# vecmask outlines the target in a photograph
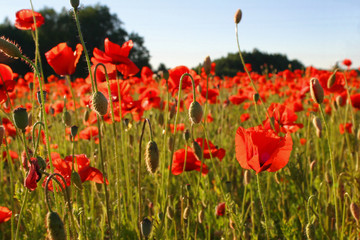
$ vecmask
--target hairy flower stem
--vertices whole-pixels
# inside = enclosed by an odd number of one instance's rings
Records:
[[[25,189],[25,194],[21,207],[18,220],[16,229],[15,240],[17,240],[19,235],[17,234],[19,234],[20,224],[24,209],[25,209],[28,198],[28,194],[29,190],[27,189]]]
[[[267,239],[269,239],[270,234],[269,236],[268,222],[267,213],[266,215],[266,210],[264,202],[261,191],[260,181],[259,174],[255,174],[257,175],[257,183],[259,196],[261,203],[263,211],[265,222],[265,226]]]
[[[329,150],[330,159],[333,182],[332,189],[333,187],[333,192],[335,211],[335,218],[336,224],[335,222],[337,237],[339,234],[339,218],[338,213],[337,194],[337,179],[336,168],[332,150],[330,139],[330,134],[327,122],[325,118],[325,115],[321,104],[319,104],[319,106],[322,118],[323,121],[325,126],[325,130],[327,134],[327,142]]]
[[[71,80],[70,75],[66,75],[65,77],[67,82],[69,86],[70,91],[72,98],[74,107],[75,119],[76,124],[79,125],[80,121],[79,120],[78,114],[76,110],[76,97],[74,93],[74,91],[72,87],[72,83]]]
[[[240,48],[239,40],[238,35],[238,25],[237,23],[235,29],[236,35],[237,45],[240,58],[243,65],[244,69],[250,80],[252,87],[257,94],[259,94],[259,100],[260,100],[264,110],[266,116],[269,118],[272,129],[276,130],[275,129],[275,127],[273,123],[270,119],[269,115],[264,102],[263,102],[262,98],[259,93],[251,76],[245,64],[245,62],[242,55]]]

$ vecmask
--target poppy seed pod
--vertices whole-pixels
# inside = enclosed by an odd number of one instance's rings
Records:
[[[234,22],[237,24],[241,21],[242,17],[242,11],[239,9],[238,9],[235,14],[234,17]]]
[[[107,113],[108,103],[108,101],[102,92],[97,91],[95,92],[94,92],[91,98],[92,106],[92,108],[98,115],[103,116]]]
[[[41,170],[45,170],[47,166],[46,162],[42,157],[38,156],[35,158],[37,159],[37,163],[40,169]]]
[[[147,238],[150,234],[152,229],[152,222],[147,218],[145,218],[141,221],[140,226],[142,235]]]
[[[193,101],[190,105],[189,109],[189,113],[190,119],[192,123],[193,124],[197,124],[201,122],[203,114],[203,111],[201,106],[197,101]]]
[[[146,148],[145,153],[145,161],[147,169],[149,173],[153,174],[156,172],[159,162],[159,152],[157,144],[153,141],[149,141]]]
[[[211,71],[211,60],[209,56],[207,56],[204,61],[203,65],[204,69],[206,75],[209,75]]]
[[[62,118],[63,123],[68,127],[72,126],[71,125],[71,116],[69,112],[65,110],[63,113]]]
[[[312,98],[316,103],[321,104],[323,102],[324,96],[324,92],[323,88],[320,84],[319,80],[317,78],[313,78],[311,79],[310,80],[310,93]]]
[[[71,181],[78,190],[82,190],[83,188],[81,178],[78,172],[74,171],[71,174]]]
[[[330,88],[333,86],[336,80],[336,74],[338,70],[337,68],[330,76],[328,79],[327,83],[327,87]]]
[[[306,226],[305,232],[306,234],[307,239],[310,240],[314,240],[315,238],[315,229],[313,224],[312,223],[308,223]]]
[[[11,58],[17,59],[22,57],[22,53],[20,48],[15,44],[9,40],[2,36],[1,38],[0,36],[0,51],[4,53],[7,56]]]
[[[360,214],[360,210],[358,206],[358,205],[353,202],[350,205],[350,210],[352,214],[352,215],[357,222],[359,221]]]
[[[70,0],[71,5],[76,11],[79,5],[79,0]]]
[[[202,153],[202,149],[200,145],[195,141],[193,139],[192,143],[192,147],[194,151],[194,152],[198,159],[201,159],[203,154]]]
[[[47,225],[47,229],[49,237],[50,240],[66,240],[66,234],[64,226],[64,224],[61,219],[57,212],[49,212],[47,215],[46,219]]]
[[[26,109],[27,108],[17,107],[13,112],[13,117],[15,126],[23,131],[25,131],[25,128],[28,126],[29,122],[28,115]]]

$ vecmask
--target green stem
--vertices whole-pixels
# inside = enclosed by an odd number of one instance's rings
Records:
[[[269,239],[269,236],[268,221],[266,212],[265,205],[263,201],[263,199],[261,191],[260,183],[259,174],[257,174],[257,183],[259,196],[261,203],[263,211],[265,222],[265,226],[267,239]]]
[[[17,240],[19,235],[17,234],[19,234],[20,224],[24,209],[25,209],[28,197],[28,194],[29,190],[27,189],[25,189],[25,194],[22,204],[20,211],[18,220],[17,225],[15,237],[15,240]]]
[[[337,196],[337,179],[335,163],[332,151],[330,140],[330,134],[327,122],[326,121],[324,112],[321,104],[319,104],[319,106],[323,122],[324,122],[325,128],[327,135],[327,142],[329,150],[330,159],[333,182],[332,189],[333,187],[333,192],[335,211],[336,229],[337,235],[338,237],[339,231],[339,218],[338,213]]]

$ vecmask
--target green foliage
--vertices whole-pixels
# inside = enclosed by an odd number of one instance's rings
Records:
[[[301,69],[305,66],[297,60],[288,60],[287,56],[278,53],[272,54],[265,53],[261,52],[257,49],[255,49],[251,52],[243,52],[243,55],[245,62],[251,64],[252,68],[252,71],[260,73],[270,70],[271,71],[282,71],[289,68],[290,64],[292,70],[297,69]],[[213,60],[216,64],[216,74],[220,76],[235,76],[237,72],[244,72],[238,53],[228,53],[228,55],[219,59]]]
[[[121,45],[126,41],[132,39],[134,43],[134,46],[130,53],[129,57],[140,69],[144,66],[150,66],[149,62],[150,58],[149,52],[144,45],[144,38],[137,33],[132,33],[128,34],[121,24],[123,24],[116,14],[112,14],[107,6],[96,4],[98,5],[85,7],[79,10],[79,19],[81,24],[82,32],[91,58],[92,50],[96,47],[103,50],[104,41],[107,37],[113,42]],[[53,70],[47,63],[44,54],[61,42],[67,42],[69,46],[74,49],[79,40],[75,23],[74,24],[73,13],[67,9],[63,8],[61,12],[57,13],[54,9],[49,8],[45,8],[39,12],[45,17],[45,23],[39,29],[39,44],[41,57],[45,75],[55,74]],[[24,54],[33,60],[35,48],[31,31],[18,30],[10,21],[6,20],[0,27],[1,34],[10,39],[16,41],[22,48]],[[16,72],[23,75],[31,69],[24,63],[19,61],[15,61],[0,55],[0,61],[7,64]],[[86,65],[85,61],[79,61],[75,74],[76,77],[87,77]]]

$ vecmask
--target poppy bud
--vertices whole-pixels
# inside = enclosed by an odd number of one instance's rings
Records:
[[[235,24],[237,24],[241,21],[242,15],[242,11],[239,9],[238,9],[235,14],[234,16],[234,20]]]
[[[254,93],[253,95],[253,99],[256,104],[259,100],[260,98],[260,97],[258,93]]]
[[[150,235],[152,228],[152,222],[147,218],[145,218],[141,221],[140,226],[142,235],[146,238]]]
[[[29,84],[29,89],[32,90],[33,90],[34,84],[35,83],[31,82]]]
[[[0,52],[2,52],[7,56],[11,58],[17,59],[22,57],[22,53],[20,48],[15,44],[3,36],[1,37],[0,38]]]
[[[171,135],[168,140],[168,147],[169,151],[173,151],[174,147],[174,139]]]
[[[5,128],[2,126],[0,126],[0,146],[1,146],[5,132]]]
[[[184,135],[183,136],[185,141],[188,142],[191,136],[190,131],[191,130],[187,129],[184,131]]]
[[[78,190],[82,190],[83,188],[81,178],[78,172],[74,171],[71,174],[71,181]]]
[[[37,159],[37,163],[39,167],[40,170],[45,170],[47,166],[46,162],[42,157],[38,156],[35,158]]]
[[[245,186],[249,184],[251,179],[251,172],[249,170],[245,170],[244,177],[244,184]]]
[[[28,126],[31,127],[32,125],[32,115],[31,111],[28,115],[28,119],[29,123]]]
[[[203,114],[203,111],[201,106],[197,101],[193,101],[190,105],[189,109],[189,113],[190,119],[192,123],[193,124],[197,124],[201,122]]]
[[[314,240],[315,238],[315,229],[313,224],[312,223],[308,223],[306,226],[305,233],[306,231],[306,236],[308,240]]]
[[[63,123],[68,127],[72,126],[71,125],[71,116],[69,112],[65,110],[63,113],[62,118]]]
[[[204,219],[204,212],[205,211],[201,210],[200,211],[198,214],[198,221],[201,225]]]
[[[29,121],[28,119],[28,115],[26,109],[27,108],[17,107],[13,112],[13,117],[15,126],[23,131],[25,131],[25,129],[28,125]]]
[[[79,5],[79,0],[70,0],[71,6],[75,9],[73,10],[77,10],[77,9]]]
[[[103,116],[107,113],[108,103],[108,101],[102,92],[97,91],[95,92],[94,92],[91,98],[92,106],[92,110],[94,110],[98,115]]]
[[[209,75],[211,71],[211,60],[209,56],[207,56],[204,61],[203,65],[204,69],[206,75]]]
[[[40,105],[42,104],[41,99],[41,91],[37,91],[37,99]],[[43,91],[44,101],[46,101],[46,97],[47,91]]]
[[[324,96],[324,91],[317,78],[314,78],[310,79],[310,93],[312,98],[316,103],[321,104],[323,102]]]
[[[313,171],[317,162],[315,161],[317,160],[315,160],[311,162],[310,165],[310,170]]]
[[[350,205],[350,210],[352,214],[352,215],[357,222],[359,221],[360,214],[360,210],[358,206],[358,205],[353,202]]]
[[[176,112],[176,104],[172,105],[172,106],[170,110],[169,118],[171,119],[175,116]]]
[[[331,176],[327,171],[325,174],[325,180],[331,187],[333,183],[333,180]]]
[[[161,124],[161,127],[164,123],[164,116],[161,112],[158,117],[158,122],[160,126]]]
[[[189,216],[190,212],[190,208],[188,205],[184,210],[183,215],[183,219],[187,220]]]
[[[200,84],[197,86],[197,90],[200,94],[202,92],[202,88]]]
[[[341,95],[340,95],[336,97],[336,102],[338,107],[339,107],[343,105],[343,99]]]
[[[322,130],[318,129],[316,129],[316,134],[318,138],[321,138],[322,134]]]
[[[169,219],[172,220],[173,220],[174,214],[174,212],[171,206],[168,206],[166,210],[166,214]]]
[[[76,136],[78,131],[78,127],[74,125],[74,126],[71,127],[71,136],[74,137]]]
[[[47,229],[49,237],[50,240],[66,240],[66,234],[65,230],[64,225],[58,213],[54,212],[49,212],[47,215],[46,221],[47,223]]]
[[[149,141],[146,148],[145,153],[145,161],[147,169],[149,173],[153,174],[156,172],[159,162],[159,152],[157,144],[153,141]]]
[[[321,121],[318,117],[314,117],[313,120],[313,124],[315,128],[321,131],[322,129],[322,125]]]
[[[199,144],[195,141],[193,139],[192,145],[193,151],[194,149],[195,155],[196,155],[198,159],[202,159],[202,149]]]
[[[338,70],[337,68],[330,76],[328,79],[327,83],[327,87],[330,88],[333,86],[336,80],[336,74]]]

